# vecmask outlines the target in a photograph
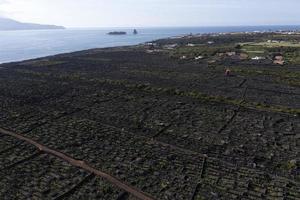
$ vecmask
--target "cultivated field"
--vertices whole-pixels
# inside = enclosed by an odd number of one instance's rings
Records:
[[[241,35],[231,35],[194,37],[156,41],[154,45],[145,45],[91,50],[21,62],[1,65],[0,74],[0,176],[0,199],[171,199],[279,199],[300,199],[300,147],[300,65],[296,62],[280,66],[265,61],[241,60],[229,56],[220,58],[219,53],[230,51],[241,51],[238,44],[248,42],[261,42],[271,38],[279,38],[278,34],[261,34]],[[164,45],[177,43],[178,47],[165,50]],[[56,153],[62,153],[76,162],[72,162]],[[229,76],[223,75],[228,67],[231,72]],[[203,59],[195,60],[194,57],[202,55]],[[186,46],[194,42],[197,46]],[[206,43],[213,40],[214,44]]]

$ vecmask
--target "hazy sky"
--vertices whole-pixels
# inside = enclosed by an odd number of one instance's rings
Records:
[[[192,26],[247,25],[271,25],[300,24],[300,0],[0,0],[0,15],[22,21],[38,23],[62,25],[69,27],[123,27],[152,26]]]

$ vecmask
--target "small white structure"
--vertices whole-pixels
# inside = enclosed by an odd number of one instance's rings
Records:
[[[216,42],[213,41],[209,41],[206,43],[210,44],[214,44]]]
[[[261,57],[257,56],[250,59],[255,60],[261,60],[265,59],[265,57]]]
[[[199,60],[205,58],[202,56],[198,56],[194,58],[196,59],[194,60]]]
[[[173,49],[177,47],[179,45],[177,44],[167,44],[169,45],[164,45],[164,48],[167,49]]]
[[[188,58],[187,57],[187,56],[184,55],[179,58],[183,60]]]
[[[267,43],[280,43],[280,41],[276,40],[268,40]]]
[[[148,42],[146,43],[145,44],[145,45],[150,46],[156,46],[157,44],[156,43]]]
[[[149,50],[151,49],[147,50],[146,49],[146,53],[151,53],[149,54],[154,53],[161,52],[163,50],[157,49]]]
[[[188,43],[187,46],[190,47],[195,47],[197,45],[190,43]]]
[[[236,52],[226,52],[226,55],[230,57],[233,56],[237,55],[236,54]]]

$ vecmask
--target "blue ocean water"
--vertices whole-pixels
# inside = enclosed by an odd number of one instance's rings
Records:
[[[174,28],[141,28],[137,29],[139,33],[138,35],[131,34],[134,28],[115,29],[117,28],[95,29],[77,29],[55,30],[41,30],[19,31],[0,31],[0,63],[25,60],[35,58],[63,53],[95,48],[120,46],[129,45],[133,45],[157,39],[164,38],[192,33],[194,34],[199,33],[237,32],[243,31],[265,31],[288,30],[300,30],[300,26],[252,26],[246,27],[196,27]],[[111,31],[126,31],[130,34],[116,36],[108,35],[106,34]]]

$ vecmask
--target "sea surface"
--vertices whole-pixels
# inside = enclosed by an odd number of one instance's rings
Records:
[[[244,27],[195,27],[173,28],[138,28],[139,35],[132,35],[133,28],[107,28],[97,29],[93,28],[87,29],[76,29],[54,30],[41,30],[19,31],[0,31],[0,63],[12,62],[58,54],[94,48],[121,46],[132,45],[138,44],[158,39],[189,34],[206,33],[232,32],[261,31],[293,30],[300,30],[300,26],[246,26]],[[111,31],[125,31],[129,33],[126,35],[108,35],[106,34]]]

